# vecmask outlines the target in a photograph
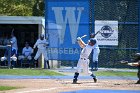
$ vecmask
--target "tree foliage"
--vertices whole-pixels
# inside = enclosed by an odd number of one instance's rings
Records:
[[[44,0],[0,0],[0,15],[13,16],[44,16]]]

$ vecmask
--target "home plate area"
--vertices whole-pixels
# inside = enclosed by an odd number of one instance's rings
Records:
[[[97,81],[99,82],[95,83],[93,83],[95,82],[91,80],[93,79],[84,79],[78,80],[78,84],[72,84],[72,80],[70,79],[0,79],[0,85],[7,86],[12,86],[19,87],[18,89],[3,91],[1,92],[4,93],[140,93],[140,84],[135,84],[136,80],[119,80],[112,79],[114,80],[107,79],[102,79]]]

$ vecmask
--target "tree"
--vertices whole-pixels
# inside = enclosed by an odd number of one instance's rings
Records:
[[[44,0],[0,0],[0,15],[13,16],[34,16],[32,15],[37,16],[43,16],[44,14]],[[34,13],[35,11],[34,7],[35,8],[37,8],[38,13]],[[34,6],[39,5],[39,8],[38,8]]]
[[[45,5],[44,0],[36,0],[36,1],[33,7],[33,13],[32,11],[33,14],[31,15],[36,16],[44,16],[45,14]]]

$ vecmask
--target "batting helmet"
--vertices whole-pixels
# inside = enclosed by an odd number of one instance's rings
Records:
[[[41,34],[40,37],[41,40],[45,39],[44,38],[44,34]]]
[[[89,42],[90,45],[92,46],[96,44],[96,40],[94,39],[90,39]]]

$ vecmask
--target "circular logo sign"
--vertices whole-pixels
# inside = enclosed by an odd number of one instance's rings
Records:
[[[109,38],[113,33],[114,32],[110,26],[106,25],[102,27],[101,30],[101,35],[105,38]]]

